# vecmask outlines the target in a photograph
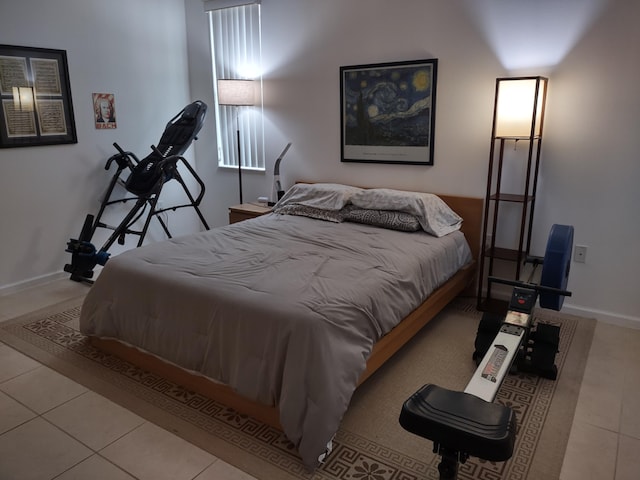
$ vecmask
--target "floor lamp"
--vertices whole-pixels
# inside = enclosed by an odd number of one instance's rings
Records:
[[[479,272],[477,309],[487,311],[506,312],[509,302],[492,295],[492,279],[496,260],[511,262],[514,266],[513,280],[519,280],[523,265],[529,262],[541,151],[548,79],[540,76],[506,77],[496,79],[492,133],[489,157]],[[528,153],[517,168],[522,169],[524,173],[520,187],[507,193],[503,184],[503,173],[510,168],[506,165],[504,151],[507,142],[522,142],[527,144]],[[500,213],[506,204],[519,207],[519,227],[509,229],[510,223],[500,221]],[[517,245],[508,245],[498,246],[498,232],[514,232],[517,236]]]
[[[251,106],[255,104],[255,86],[254,81],[250,80],[226,79],[221,79],[217,81],[218,97],[218,105],[232,106],[236,108],[236,138],[238,157],[238,169],[239,193],[240,203],[243,203],[242,184],[242,164],[241,151],[238,107],[243,106]]]

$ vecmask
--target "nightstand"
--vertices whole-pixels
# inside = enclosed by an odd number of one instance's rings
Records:
[[[236,206],[229,207],[229,223],[231,224],[260,216],[271,212],[271,207],[265,206],[261,206],[254,204],[246,203],[235,205]]]

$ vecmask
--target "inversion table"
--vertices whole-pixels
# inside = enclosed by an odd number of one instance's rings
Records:
[[[189,147],[202,127],[208,106],[201,101],[195,101],[184,108],[168,122],[157,146],[151,146],[152,152],[140,161],[133,153],[123,150],[117,143],[112,144],[119,151],[107,160],[104,170],[108,170],[114,161],[117,165],[117,170],[112,178],[96,217],[90,214],[86,216],[79,238],[69,240],[66,251],[72,254],[72,262],[64,266],[64,271],[71,273],[71,280],[90,282],[95,265],[104,265],[109,257],[108,249],[116,242],[124,244],[126,235],[133,234],[139,237],[137,247],[141,246],[152,218],[156,218],[167,236],[171,239],[171,234],[166,223],[160,215],[165,212],[187,207],[193,207],[204,227],[208,230],[208,225],[199,208],[205,189],[204,183],[182,155]],[[190,202],[161,209],[157,203],[163,187],[170,180],[176,180],[182,187]],[[134,202],[133,207],[117,226],[108,225],[101,220],[107,206]],[[179,164],[184,165],[199,187],[199,194],[194,197],[189,190],[178,169]],[[99,250],[90,242],[97,228],[104,228],[114,231]],[[111,199],[116,184],[122,184],[127,192],[127,197]],[[145,215],[145,211],[147,215],[141,230],[134,228],[134,224]],[[125,171],[130,172],[125,182],[120,176]]]

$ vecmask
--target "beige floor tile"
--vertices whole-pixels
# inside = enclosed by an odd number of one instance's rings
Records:
[[[51,479],[93,454],[90,450],[57,428],[41,418],[36,418],[0,436],[0,479],[33,480],[46,480]]]
[[[614,480],[614,475],[616,462],[618,435],[616,433],[578,421],[574,421],[569,440],[559,480]]]
[[[615,480],[637,480],[640,476],[640,439],[632,438],[620,434]]]
[[[145,420],[102,396],[93,392],[87,392],[57,407],[42,416],[94,450],[99,450],[143,424]]]
[[[580,391],[575,413],[575,420],[589,424],[593,426],[615,432],[619,432],[622,410],[622,392],[605,388],[595,383],[590,383],[583,381]]]
[[[39,367],[39,363],[27,356],[0,342],[0,383]]]
[[[256,480],[256,478],[221,460],[218,460],[193,480]]]
[[[640,373],[636,371],[628,376],[628,380],[623,390],[623,396],[620,429],[620,433],[634,438],[640,440]],[[640,479],[640,471],[638,477]]]
[[[43,413],[68,401],[87,391],[86,388],[45,366],[41,366],[33,370],[0,384],[0,389],[4,392],[38,413]]]
[[[625,360],[608,355],[595,352],[591,352],[589,356],[585,368],[583,382],[600,385],[610,390],[621,392],[626,380],[626,374],[625,370],[626,362]]]
[[[119,468],[98,455],[93,455],[59,476],[55,480],[134,480],[136,479]]]
[[[72,281],[67,278],[63,279],[59,279],[28,287],[14,293],[0,295],[0,321],[17,317],[60,302],[86,293],[89,289],[89,285]]]
[[[619,431],[621,421],[624,386],[627,380],[625,369],[627,364],[626,355],[622,347],[614,354],[611,348],[615,341],[620,341],[624,336],[624,328],[598,323],[587,362],[575,414],[576,420],[616,432]]]
[[[33,411],[27,408],[10,397],[1,392],[0,393],[0,434],[1,434],[35,417],[36,415]]]
[[[172,434],[150,423],[146,423],[99,452],[103,456],[140,480],[190,480],[203,471],[217,458]]]
[[[631,329],[609,324],[602,322],[597,322],[592,346],[590,356],[594,354],[607,356],[622,359],[637,358],[637,353],[633,347],[639,347],[638,330]]]

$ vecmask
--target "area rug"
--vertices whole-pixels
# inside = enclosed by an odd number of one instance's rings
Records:
[[[432,443],[403,430],[397,422],[403,401],[427,382],[462,391],[476,368],[472,358],[474,338],[481,314],[475,310],[473,299],[457,299],[435,318],[399,352],[357,390],[334,441],[334,449],[325,464],[312,473],[305,470],[291,445],[281,432],[167,380],[98,350],[90,345],[78,329],[78,318],[82,297],[0,324],[0,340],[33,358],[261,480],[313,479],[318,480],[387,480],[438,479],[439,457],[432,453]],[[558,479],[596,321],[538,309],[535,321],[560,325],[560,345],[556,360],[559,373],[556,382],[530,374],[510,374],[500,389],[497,401],[514,409],[517,415],[518,431],[514,455],[508,462],[489,462],[470,457],[460,468],[459,479]]]

